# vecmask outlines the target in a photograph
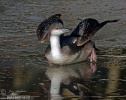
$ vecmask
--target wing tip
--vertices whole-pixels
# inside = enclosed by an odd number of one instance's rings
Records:
[[[113,20],[109,20],[109,22],[116,22],[120,21],[120,19],[117,19]]]

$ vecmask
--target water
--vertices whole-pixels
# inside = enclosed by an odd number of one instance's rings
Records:
[[[107,1],[99,0],[95,1],[91,0],[77,0],[79,1],[71,0],[64,0],[60,1],[56,0],[48,0],[44,1],[36,0],[37,1],[31,0],[0,0],[0,98],[11,98],[12,96],[20,98],[30,99],[34,99],[47,100],[47,98],[52,98],[56,100],[60,100],[64,99],[68,100],[79,99],[90,100],[92,96],[92,100],[125,100],[126,98],[126,61],[126,37],[125,33],[126,29],[126,18],[125,14],[126,10],[126,0],[117,0],[115,1],[111,0]],[[101,50],[97,52],[98,56],[97,64],[92,68],[88,61],[81,63],[71,65],[63,66],[55,66],[51,67],[47,64],[47,60],[44,55],[44,51],[47,46],[48,42],[41,44],[38,41],[35,33],[37,28],[42,20],[56,13],[62,13],[62,18],[66,27],[72,29],[83,19],[88,17],[97,19],[101,22],[108,19],[120,19],[119,23],[108,24],[103,28],[95,35],[93,39],[96,43],[96,47]],[[81,92],[76,91],[75,94],[69,90],[76,88],[76,86],[80,86],[82,90]],[[53,88],[56,84],[58,92],[59,90],[62,95],[57,94],[57,91],[54,91]],[[50,96],[49,92],[51,88],[54,93],[50,92],[54,95]],[[51,80],[55,80],[53,86]],[[76,94],[82,94],[80,95],[75,95]],[[59,89],[60,84],[61,88]]]

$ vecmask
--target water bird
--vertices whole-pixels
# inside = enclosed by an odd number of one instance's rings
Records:
[[[100,29],[105,25],[108,23],[116,22],[119,20],[108,20],[101,23],[100,23],[95,19],[91,18],[87,18],[81,21],[72,32],[70,35],[64,35],[64,33],[68,33],[69,31],[69,29],[66,29],[64,26],[64,24],[61,18],[61,14],[55,14],[46,19],[42,22],[41,22],[36,31],[39,42],[43,43],[47,38],[48,36],[49,38],[50,43],[48,46],[45,51],[45,55],[46,57],[51,63],[63,65],[66,64],[70,64],[80,62],[86,60],[90,55],[90,62],[96,62],[96,57],[97,59],[96,52],[97,49],[96,49],[94,41],[91,40],[91,39],[99,29]]]

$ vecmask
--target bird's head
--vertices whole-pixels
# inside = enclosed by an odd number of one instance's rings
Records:
[[[69,29],[60,29],[57,27],[51,31],[51,35],[54,36],[60,36],[62,34],[69,32]]]

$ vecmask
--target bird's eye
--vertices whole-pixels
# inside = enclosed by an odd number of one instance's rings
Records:
[[[60,28],[56,27],[56,31],[57,30]]]

